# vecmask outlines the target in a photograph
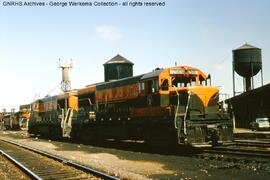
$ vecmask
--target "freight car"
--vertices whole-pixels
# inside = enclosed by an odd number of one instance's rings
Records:
[[[159,143],[170,143],[186,144],[194,146],[206,146],[231,141],[233,128],[231,119],[228,113],[223,110],[218,104],[219,98],[219,92],[217,88],[209,85],[210,78],[197,68],[185,66],[176,66],[171,68],[161,69],[157,69],[152,72],[132,77],[128,77],[109,82],[97,83],[64,95],[49,97],[35,101],[32,105],[32,115],[29,122],[29,132],[34,134],[44,135],[69,137],[85,141],[91,141],[101,139],[114,139],[121,140],[125,139],[142,140],[150,144]]]

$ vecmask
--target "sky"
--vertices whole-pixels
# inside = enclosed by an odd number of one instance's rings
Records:
[[[165,6],[159,7],[125,7],[121,6],[115,7],[54,7],[49,5],[44,7],[28,6],[5,6],[6,1],[1,0],[0,9],[0,75],[1,79],[0,98],[0,111],[4,108],[8,109],[13,108],[18,109],[21,104],[31,103],[34,99],[43,97],[48,94],[52,95],[60,93],[61,71],[58,67],[60,58],[62,63],[68,63],[72,59],[73,68],[70,73],[72,88],[81,88],[86,85],[104,81],[103,64],[116,55],[120,54],[134,63],[134,76],[152,71],[155,67],[173,67],[176,61],[178,65],[187,65],[199,68],[206,74],[211,74],[213,86],[219,87],[221,93],[226,93],[232,95],[232,51],[245,43],[258,47],[262,49],[262,56],[264,84],[270,83],[270,20],[270,0],[264,0],[169,0],[165,1]],[[242,77],[236,76],[237,91],[242,91]],[[260,86],[260,79],[258,74],[255,78],[255,87]],[[132,0],[114,0],[118,2],[130,1]],[[65,0],[53,2],[70,2]],[[135,2],[145,2],[146,0],[139,0]],[[48,3],[51,1],[39,0]]]

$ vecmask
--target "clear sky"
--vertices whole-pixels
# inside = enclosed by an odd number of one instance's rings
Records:
[[[65,61],[73,60],[73,67],[71,74],[72,88],[80,88],[90,84],[103,81],[103,63],[119,54],[134,62],[134,75],[145,73],[157,67],[166,67],[173,66],[176,61],[180,65],[188,65],[197,67],[206,73],[212,74],[212,85],[220,87],[220,92],[232,94],[232,50],[237,48],[246,42],[262,49],[264,83],[270,83],[270,0],[167,0],[165,7],[49,7],[3,6],[5,1],[1,0],[0,9],[0,73],[1,77],[0,100],[0,112],[5,106],[8,110],[12,107],[18,109],[20,104],[30,103],[37,96],[42,97],[46,95],[61,82],[61,72],[58,68],[58,59]],[[239,89],[241,90],[242,79],[238,77]],[[60,93],[60,86],[52,94]]]

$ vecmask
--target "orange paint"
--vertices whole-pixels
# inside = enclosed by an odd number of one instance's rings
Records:
[[[105,103],[113,101],[117,101],[126,100],[130,99],[137,98],[139,93],[138,88],[138,83],[135,84],[127,85],[114,88],[106,89],[99,91],[96,92],[96,101],[98,101],[100,103]]]
[[[78,111],[78,97],[76,96],[69,96],[68,99],[68,108],[73,108],[74,110]]]
[[[192,92],[192,93],[197,95],[201,100],[203,103],[205,107],[207,107],[209,102],[211,98],[212,97],[216,94],[218,93],[218,89],[214,87],[200,86],[198,87],[194,87],[196,88],[192,87],[188,89]]]

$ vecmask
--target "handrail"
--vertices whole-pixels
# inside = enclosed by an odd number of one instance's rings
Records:
[[[180,101],[179,98],[179,94],[177,90],[175,85],[171,86],[175,89],[177,96],[177,108],[176,108],[174,121],[175,129],[178,129],[177,123],[177,119],[179,107],[180,102],[178,101]]]
[[[188,91],[189,96],[188,97],[186,108],[185,114],[184,117],[184,133],[186,136],[186,121],[188,110],[189,105],[190,97],[192,93],[191,91]]]

